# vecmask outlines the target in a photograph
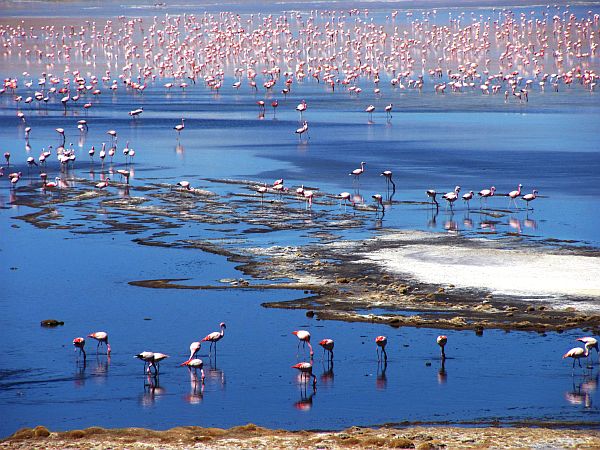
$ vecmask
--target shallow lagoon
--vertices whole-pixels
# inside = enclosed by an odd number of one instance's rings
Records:
[[[307,318],[304,311],[263,309],[261,302],[299,297],[300,291],[179,291],[143,289],[126,284],[134,279],[187,278],[198,284],[242,276],[224,258],[199,251],[138,246],[127,233],[76,234],[66,231],[37,229],[15,217],[32,211],[17,205],[21,187],[11,193],[6,178],[0,179],[2,272],[5,283],[0,308],[0,335],[6,351],[0,367],[0,406],[5,413],[0,432],[4,437],[20,427],[41,424],[57,430],[97,425],[166,428],[177,425],[230,426],[251,422],[275,428],[324,429],[403,422],[512,423],[544,421],[575,422],[594,428],[600,421],[597,363],[591,374],[578,369],[572,377],[570,363],[559,358],[582,332],[537,334],[486,330],[481,338],[470,332],[450,332],[444,376],[435,343],[439,330],[385,328],[371,324],[324,322]],[[483,99],[479,93],[435,95],[430,82],[422,92],[394,90],[386,86],[380,99],[365,89],[358,99],[311,82],[296,86],[288,97],[233,89],[228,78],[218,96],[199,86],[187,91],[166,94],[159,83],[141,95],[107,94],[87,113],[68,111],[65,118],[59,103],[42,110],[22,108],[32,128],[30,154],[24,148],[24,125],[15,119],[16,105],[8,95],[0,97],[0,146],[11,150],[13,163],[26,174],[24,162],[29,154],[37,158],[40,148],[59,144],[54,128],[64,127],[79,156],[72,176],[99,179],[102,169],[96,160],[92,175],[86,150],[107,140],[106,129],[119,130],[119,146],[113,169],[125,167],[120,151],[127,140],[136,151],[132,185],[189,179],[193,185],[225,193],[241,191],[240,187],[207,182],[206,178],[248,179],[269,183],[278,178],[330,192],[352,191],[368,200],[374,192],[387,193],[381,170],[392,169],[397,189],[392,203],[383,220],[368,219],[361,228],[342,231],[343,238],[368,237],[380,227],[438,231],[455,230],[468,235],[502,238],[507,232],[520,233],[528,240],[565,239],[577,245],[599,247],[595,210],[599,207],[600,136],[595,129],[600,113],[597,94],[581,90],[533,93],[528,104],[505,103],[500,95]],[[502,193],[514,189],[519,182],[542,193],[531,212],[520,208],[491,221],[479,213],[476,199],[470,210],[459,204],[453,214],[442,206],[437,215],[424,203],[426,188],[449,191],[457,184],[476,191],[494,184]],[[315,372],[319,380],[316,394],[303,393],[292,366],[296,361],[296,340],[290,331],[301,328],[311,330],[314,344],[326,336],[336,339],[335,375],[327,374],[316,348]],[[186,359],[189,343],[215,330],[221,320],[228,325],[213,372],[209,370],[203,396],[191,387],[188,371],[176,365]],[[109,332],[114,354],[96,358],[93,342],[88,342],[89,359],[83,369],[71,347],[72,338],[102,329]],[[244,245],[297,245],[316,239],[309,230],[246,235]],[[151,389],[134,354],[146,349],[172,355],[163,364],[159,387]],[[294,134],[299,118],[293,107],[304,98],[309,103],[310,141],[300,143]],[[236,236],[240,229],[227,225],[192,224],[190,234],[205,237]],[[384,377],[378,367],[373,339],[380,334],[388,335],[390,359]],[[390,101],[396,108],[389,123],[381,112],[370,122],[362,109],[371,102],[380,109]],[[255,100],[278,97],[279,109],[259,117]],[[367,170],[357,186],[346,173],[367,160]],[[50,317],[65,321],[63,328],[39,328],[39,321]],[[184,114],[187,127],[178,142],[172,128]],[[75,123],[84,116],[91,126],[81,141]],[[490,199],[490,207],[506,211],[507,197]],[[36,169],[22,179],[20,186],[39,183]],[[136,122],[125,113],[140,105],[146,110]],[[78,216],[77,209],[63,208],[66,222]],[[52,157],[47,173],[58,174],[58,165]]]

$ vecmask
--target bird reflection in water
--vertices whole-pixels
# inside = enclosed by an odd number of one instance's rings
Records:
[[[156,400],[156,397],[161,395],[165,393],[165,389],[161,387],[160,388],[159,377],[157,374],[147,373],[144,378],[144,392],[142,396],[141,401],[142,406],[150,406],[154,404]]]
[[[85,379],[86,359],[84,358],[78,358],[76,361],[76,368],[74,376],[74,381],[75,387],[83,387],[85,383]]]
[[[470,217],[468,211],[463,217],[463,224],[464,228],[468,229],[472,229],[473,227],[473,221]]]
[[[185,152],[185,150],[184,146],[180,143],[178,142],[176,146],[175,147],[175,153],[180,156],[183,156]]]
[[[325,385],[332,385],[334,380],[334,364],[333,360],[323,361],[323,369],[324,369],[320,377],[320,381]]]
[[[190,380],[190,393],[186,394],[184,398],[187,403],[194,404],[199,404],[203,400],[203,396],[205,385],[199,377],[195,370],[189,370]]]
[[[523,222],[523,223],[526,228],[534,229],[532,230],[537,230],[538,226],[537,225],[537,221],[533,219],[529,219],[528,216]]]
[[[226,380],[225,375],[223,371],[215,366],[215,367],[208,368],[207,373],[207,377],[211,382],[215,382],[220,384],[221,388],[225,388]]]
[[[496,222],[494,221],[481,221],[480,224],[480,228],[487,231],[494,232],[496,231],[495,225],[496,227]]]
[[[521,222],[518,218],[512,217],[510,217],[508,222],[509,226],[513,229],[519,234],[523,233],[522,232],[522,227]]]
[[[313,398],[316,393],[316,387],[313,387],[313,389],[308,396],[305,389],[301,390],[301,396],[300,400],[294,403],[294,407],[299,410],[303,411],[307,411],[311,409],[313,402]]]
[[[387,366],[387,361],[380,361],[382,362],[378,362],[378,365],[376,381],[376,388],[379,390],[383,390],[387,388],[387,378],[386,374]]]
[[[438,384],[442,385],[446,383],[447,381],[447,373],[445,367],[446,358],[442,359],[441,360],[441,365],[437,375]]]
[[[429,208],[428,211],[428,218],[427,227],[433,229],[437,228],[437,217],[439,212],[439,208]],[[431,212],[431,216],[429,216],[430,211]]]
[[[592,407],[592,395],[597,389],[599,379],[599,375],[597,372],[594,376],[590,375],[585,377],[577,386],[573,380],[573,390],[565,393],[565,398],[567,402],[574,406],[583,405],[586,409]]]
[[[445,221],[444,224],[444,229],[449,232],[458,232],[459,229],[458,224],[454,219],[454,213],[451,213],[450,218],[450,219]]]
[[[97,382],[105,382],[108,376],[108,372],[110,363],[110,356],[102,355],[97,355],[95,364],[92,369],[93,370],[94,378]]]

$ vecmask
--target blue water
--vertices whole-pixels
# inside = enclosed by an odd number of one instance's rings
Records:
[[[465,235],[501,238],[508,233],[520,233],[529,240],[557,239],[598,248],[597,213],[599,202],[600,145],[598,92],[591,93],[576,86],[556,93],[533,90],[526,105],[504,100],[502,95],[483,97],[477,90],[436,96],[426,74],[423,92],[392,89],[387,78],[381,83],[382,95],[375,98],[371,83],[361,80],[363,91],[358,98],[338,89],[334,92],[312,81],[294,85],[286,99],[280,94],[281,82],[272,93],[231,88],[234,78],[228,73],[218,95],[199,85],[166,93],[161,79],[140,95],[120,89],[114,96],[106,89],[86,115],[79,105],[64,113],[57,97],[44,109],[20,104],[28,123],[16,119],[17,106],[9,94],[0,95],[0,148],[12,153],[10,170],[25,174],[14,191],[5,177],[0,178],[0,269],[4,286],[0,298],[0,339],[6,352],[0,362],[0,436],[6,436],[20,427],[41,424],[59,430],[97,425],[166,428],[177,425],[230,426],[248,423],[287,429],[317,429],[411,421],[462,422],[578,421],[592,427],[600,425],[597,362],[591,372],[576,368],[560,358],[584,332],[577,330],[559,334],[489,331],[479,338],[472,332],[390,328],[373,324],[325,322],[307,318],[304,311],[264,309],[261,303],[302,297],[302,291],[181,290],[147,289],[128,285],[129,281],[162,278],[186,278],[188,284],[218,284],[220,279],[246,277],[224,258],[197,250],[140,246],[131,241],[163,230],[160,224],[132,235],[119,231],[96,234],[80,233],[105,227],[104,219],[126,220],[123,212],[101,206],[100,198],[76,204],[54,203],[61,225],[81,224],[75,230],[38,229],[15,217],[36,211],[21,204],[24,199],[60,198],[60,194],[41,194],[37,168],[29,172],[24,161],[44,148],[61,144],[54,128],[65,128],[67,148],[72,141],[77,154],[76,168],[62,177],[84,190],[81,179],[96,180],[125,165],[121,151],[127,141],[136,151],[131,180],[133,195],[144,196],[135,186],[189,180],[193,186],[217,192],[226,201],[243,201],[229,194],[251,193],[245,186],[210,182],[209,178],[249,179],[262,184],[284,177],[288,186],[307,185],[331,194],[348,191],[370,202],[372,193],[383,193],[388,208],[383,220],[372,213],[357,213],[363,224],[358,228],[328,230],[344,238],[364,239],[380,228],[435,231],[457,230]],[[304,214],[305,230],[240,234],[252,225],[188,223],[180,228],[165,228],[179,239],[241,238],[240,246],[300,245],[314,241],[320,213],[343,214],[336,200],[305,213],[303,201],[284,200]],[[507,197],[491,198],[483,215],[475,198],[469,208],[459,203],[452,212],[442,205],[437,213],[426,204],[425,190],[451,191],[458,183],[464,192],[496,186],[501,194],[515,189],[520,182],[527,193],[536,188],[542,196],[531,204],[535,209],[509,208]],[[310,329],[314,344],[327,336],[336,340],[334,375],[328,373],[316,348],[315,373],[319,379],[316,393],[304,392],[291,365],[296,363],[297,341],[291,330]],[[188,357],[188,344],[215,330],[222,320],[228,324],[216,361],[209,365],[206,347],[201,350],[208,376],[202,397],[192,385],[187,370],[177,365]],[[108,330],[113,351],[110,359],[95,355],[93,341],[87,344],[89,357],[84,368],[70,345],[74,337]],[[147,349],[171,355],[162,365],[159,386],[148,386],[140,362],[132,356]],[[93,144],[98,152],[108,129],[118,130],[117,155],[113,164],[90,163],[86,153]],[[126,13],[147,16],[183,11],[182,5],[156,11],[109,4],[92,5],[102,18]],[[40,71],[16,55],[3,55],[0,72],[5,78],[28,70],[35,81]],[[307,101],[310,139],[301,142],[294,133],[300,118],[294,107],[303,99]],[[374,337],[387,334],[389,361],[384,375],[377,364]],[[435,339],[441,333],[449,336],[444,375]],[[50,317],[66,322],[55,330],[39,327],[39,321]],[[380,171],[393,170],[396,192],[388,191]],[[60,173],[54,153],[46,169],[51,180]],[[442,23],[461,11],[442,8],[436,19]],[[358,184],[347,173],[368,162]],[[375,20],[384,20],[388,6],[373,5]],[[90,131],[81,138],[75,124],[85,117]],[[178,141],[173,128],[184,115],[186,128]],[[134,122],[126,112],[143,105],[143,115]],[[381,108],[394,102],[393,118],[388,123]],[[75,21],[93,10],[63,12]],[[369,103],[378,108],[371,121],[363,111]],[[267,102],[265,117],[259,116],[256,100]],[[25,126],[32,126],[28,150],[23,139]],[[572,7],[581,16],[597,5]],[[119,198],[121,190],[110,186],[107,198]],[[253,4],[232,5],[242,13],[252,10]],[[280,100],[276,115],[268,107],[273,98]],[[24,98],[35,90],[21,86],[19,92]],[[475,14],[499,14],[486,8]],[[12,22],[7,12],[0,23]]]

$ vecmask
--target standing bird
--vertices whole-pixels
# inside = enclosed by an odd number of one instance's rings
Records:
[[[184,118],[181,119],[181,124],[174,126],[174,128],[178,134],[178,139],[179,139],[181,131],[185,128],[184,122]]]
[[[110,130],[105,133],[109,135],[112,137],[113,146],[116,143],[117,139],[117,132],[114,130]]]
[[[11,155],[10,152],[5,152],[4,155],[5,161],[6,159],[7,167],[11,166],[10,165],[10,159]]]
[[[529,202],[535,200],[537,196],[538,191],[537,190],[533,190],[531,194],[527,194],[521,197],[523,200],[527,202],[527,209],[529,209]]]
[[[385,348],[387,344],[387,337],[383,336],[377,336],[375,340],[377,347],[378,362],[381,361],[381,358],[379,349],[381,348],[381,352],[383,356],[385,362],[387,362],[387,354],[385,350]]]
[[[462,198],[463,200],[467,205],[468,209],[470,209],[469,207],[469,203],[472,198],[473,198],[474,194],[474,192],[473,191],[469,191],[468,193],[463,194]]]
[[[368,105],[366,109],[365,110],[369,115],[369,120],[372,120],[372,113],[374,112],[375,108],[375,106],[373,105]]]
[[[437,337],[437,344],[440,346],[441,350],[441,359],[444,360],[445,360],[446,356],[445,355],[445,346],[447,342],[447,336],[443,335],[441,335]]]
[[[291,332],[299,339],[298,345],[297,358],[301,341],[303,343],[303,347],[304,349],[307,344],[310,350],[310,354],[311,360],[314,353],[314,352],[310,342],[311,336],[309,332],[305,330],[299,330]]]
[[[111,352],[111,347],[108,341],[108,335],[106,332],[100,331],[101,332],[96,332],[92,333],[87,336],[88,337],[92,338],[98,341],[97,349],[97,353],[98,353],[99,347],[103,344],[105,344],[107,348],[107,354],[108,356]]]
[[[62,138],[62,144],[60,145],[64,145],[65,141],[65,130],[62,128],[56,128],[55,130]]]
[[[392,178],[392,172],[389,170],[384,170],[380,175],[380,176],[384,176],[386,180],[386,185],[388,188],[389,190],[389,184],[391,183],[393,188],[393,192],[395,192],[396,188],[395,184]]]
[[[460,186],[456,186],[454,191],[444,194],[443,197],[448,203],[449,204],[451,209],[453,208],[453,203],[458,199],[458,195],[460,191],[461,187]]]
[[[160,361],[161,361],[169,357],[168,355],[161,353],[154,352],[153,362],[155,366],[156,370],[156,374],[158,374],[160,369]]]
[[[393,106],[393,104],[388,104],[385,108],[385,110],[388,120],[392,118],[392,114],[391,114]]]
[[[305,101],[303,99],[301,103],[297,105],[296,110],[300,112],[300,116],[302,120],[303,117],[303,112],[306,111],[307,107],[307,103]]]
[[[133,358],[137,358],[144,361],[144,373],[146,373],[146,364],[148,364],[148,368],[147,370],[149,374],[150,372],[150,366],[154,367],[156,372],[156,367],[154,363],[154,353],[152,352],[145,351],[133,356],[135,357]]]
[[[273,109],[273,117],[275,117],[276,111],[277,106],[278,108],[278,100],[276,99],[271,102],[271,105]]]
[[[510,207],[512,201],[513,204],[514,202],[515,207],[517,207],[515,200],[515,199],[521,195],[521,192],[522,184],[518,184],[518,186],[517,190],[514,190],[508,193],[509,198],[510,197],[508,206]]]
[[[143,107],[142,109],[141,107],[130,111],[129,112],[128,114],[134,119],[142,113],[143,113]]]
[[[221,324],[220,322],[220,332],[215,332],[211,333],[202,339],[202,342],[209,341],[210,341],[209,357],[209,359],[212,352],[212,348],[214,343],[215,351],[215,355],[216,353],[216,345],[218,341],[222,339],[224,335],[224,331],[226,327],[226,324],[222,322]]]
[[[109,184],[110,178],[107,177],[102,181],[96,184],[95,187],[98,189],[105,189]]]
[[[367,164],[364,161],[360,163],[360,166],[362,167],[353,170],[353,171],[349,173],[349,175],[354,176],[354,181],[358,181],[361,174],[365,172],[364,166]]]
[[[589,354],[589,349],[588,344],[585,344],[585,351],[583,348],[577,347],[573,348],[566,353],[564,354],[562,358],[564,359],[568,357],[573,358],[573,371],[575,366],[575,363],[576,359],[580,367],[582,367],[581,364],[580,359],[583,358],[587,358]]]
[[[321,345],[323,349],[323,359],[325,355],[325,351],[329,351],[329,355],[328,360],[333,360],[333,356],[334,342],[332,339],[324,339],[319,342],[320,347]]]
[[[480,206],[482,200],[485,199],[487,200],[488,197],[494,196],[494,194],[496,189],[493,185],[490,189],[485,189],[478,192],[478,194],[480,198]]]
[[[581,337],[583,338],[578,338],[577,341],[583,342],[585,345],[591,349],[593,348],[596,350],[599,357],[599,362],[600,360],[600,353],[598,341],[596,338],[592,337]]]
[[[375,194],[371,197],[375,200],[376,204],[376,212],[380,211],[379,210],[378,206],[381,205],[382,213],[382,218],[385,214],[385,207],[383,203],[383,199],[381,194]]]
[[[196,372],[199,368],[200,369],[201,373],[201,381],[203,385],[205,382],[205,374],[203,368],[203,362],[201,359],[195,358],[196,359],[191,359],[179,365],[182,366],[187,366],[189,370],[194,369]]]
[[[306,120],[302,122],[304,123],[303,124],[302,127],[298,128],[294,133],[299,135],[299,139],[302,140],[302,136],[305,132],[308,138],[308,124]]]
[[[347,202],[350,202],[354,207],[354,202],[352,201],[351,194],[348,192],[343,192],[339,194],[340,204],[340,208],[343,200],[344,204],[345,209],[347,205]]]
[[[440,206],[439,205],[436,199],[437,194],[438,193],[434,190],[431,189],[426,191],[427,196],[432,199],[432,204],[436,204],[436,208]]]
[[[73,344],[75,348],[75,350],[79,349],[81,355],[82,354],[83,354],[84,362],[86,358],[86,354],[84,349],[85,343],[85,338],[81,337],[76,337],[78,338],[73,339]]]
[[[182,180],[177,183],[176,184],[187,190],[192,190],[192,188],[190,182],[186,180]]]
[[[313,387],[315,387],[317,382],[316,376],[312,373],[312,364],[308,362],[300,362],[290,367],[300,370],[301,375],[305,380],[305,384],[306,384],[309,378],[313,378]]]

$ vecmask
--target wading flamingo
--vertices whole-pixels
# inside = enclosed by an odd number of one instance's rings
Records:
[[[216,343],[224,337],[224,331],[226,327],[226,324],[222,322],[221,324],[220,322],[220,332],[213,332],[208,335],[202,339],[202,342],[208,341],[210,342],[209,357],[210,358],[212,351],[213,346],[214,344],[215,350],[215,355],[216,353]]]
[[[380,350],[378,349],[381,349],[381,353],[383,356],[385,362],[387,362],[387,354],[385,348],[387,344],[387,337],[383,336],[377,336],[375,340],[377,347],[378,362],[381,361]]]
[[[445,346],[447,342],[447,336],[443,335],[439,335],[436,340],[441,349],[441,359],[443,360],[446,358],[445,353]]]
[[[309,347],[311,360],[314,353],[314,352],[310,342],[311,336],[309,332],[305,330],[299,330],[291,332],[299,339],[298,346],[297,356],[298,358],[299,349],[301,341],[303,343],[303,347],[304,349],[307,344]]]
[[[300,362],[290,367],[300,370],[301,375],[304,379],[304,383],[306,384],[307,383],[309,378],[313,378],[313,387],[316,386],[317,381],[316,377],[312,372],[312,364],[308,362]]]
[[[105,344],[107,348],[107,355],[111,353],[111,347],[108,341],[108,335],[106,332],[100,331],[99,332],[95,332],[88,335],[87,337],[93,338],[94,339],[98,341],[97,348],[97,352],[98,354],[99,347],[103,344]]]
[[[329,351],[328,360],[333,360],[333,356],[334,342],[332,339],[324,339],[319,342],[320,347],[321,345],[323,349],[323,359],[325,356],[325,351]]]

